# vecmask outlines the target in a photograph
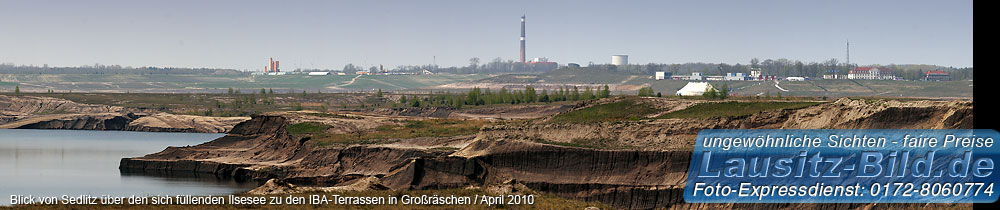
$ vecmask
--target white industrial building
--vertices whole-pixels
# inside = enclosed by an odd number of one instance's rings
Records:
[[[628,65],[628,55],[612,55],[612,64],[618,66]]]
[[[665,79],[665,72],[659,71],[660,72],[655,72],[655,80],[661,80]]]
[[[710,89],[716,89],[707,82],[690,82],[682,88],[676,92],[676,95],[681,96],[700,96]]]
[[[330,75],[330,72],[309,72],[308,75],[311,76],[323,76]]]
[[[858,67],[850,70],[847,76],[847,79],[852,79],[875,80],[894,80],[895,78],[894,74],[892,70],[886,68],[868,67]]]
[[[747,80],[747,75],[746,75],[743,73],[726,73],[724,80]]]
[[[691,76],[690,75],[689,80],[700,80],[704,79],[702,77],[702,73],[698,72],[693,72]]]
[[[804,81],[807,79],[804,77],[786,77],[785,80],[790,81]]]

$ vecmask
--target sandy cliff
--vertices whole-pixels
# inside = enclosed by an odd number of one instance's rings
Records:
[[[690,146],[698,130],[709,128],[971,128],[971,102],[892,102],[842,99],[834,102],[798,109],[768,111],[746,116],[699,119],[666,119],[586,125],[566,125],[539,123],[509,124],[484,127],[475,137],[430,141],[426,139],[401,140],[390,144],[360,144],[333,146],[316,146],[310,138],[289,134],[286,127],[293,122],[316,121],[315,116],[290,113],[270,113],[258,115],[236,125],[227,136],[197,146],[168,148],[160,152],[136,158],[122,158],[121,170],[202,172],[245,180],[265,180],[274,179],[303,186],[361,189],[422,189],[476,186],[499,186],[515,184],[569,198],[603,202],[618,208],[648,209],[653,208],[733,208],[778,209],[815,208],[853,209],[873,208],[870,204],[690,204],[683,202],[682,192],[690,159]],[[566,143],[572,138],[595,138],[615,139],[616,144],[644,149],[592,149],[568,147],[537,143],[539,139]],[[349,118],[325,119],[333,128],[351,132],[350,120],[375,123],[393,120],[361,115],[362,119]],[[465,145],[454,151],[426,149],[435,145]],[[254,190],[258,192],[285,191],[289,189],[265,189],[273,184]],[[923,204],[902,204],[895,207],[916,208]],[[424,147],[404,146],[411,141],[411,145],[428,144]]]
[[[129,109],[116,106],[84,104],[56,98],[28,96],[10,96],[0,95],[0,129],[61,129],[84,130],[113,130],[163,132],[225,133],[238,123],[249,119],[249,117],[214,117],[183,115],[176,115],[165,113],[158,113],[148,114],[136,109]]]

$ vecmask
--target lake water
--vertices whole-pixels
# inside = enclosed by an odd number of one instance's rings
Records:
[[[127,132],[121,131],[49,130],[24,130],[0,129],[0,197],[0,205],[10,205],[10,195],[54,196],[59,197],[63,195],[75,196],[84,195],[98,196],[105,195],[117,196],[190,195],[225,195],[249,190],[257,186],[257,183],[242,183],[227,179],[219,179],[210,174],[173,174],[169,176],[139,172],[120,172],[118,168],[120,159],[124,157],[136,157],[161,151],[168,146],[179,146],[196,145],[223,136],[223,134]]]

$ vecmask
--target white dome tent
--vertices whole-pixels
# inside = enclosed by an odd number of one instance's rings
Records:
[[[704,93],[710,88],[712,89],[716,89],[713,87],[707,82],[689,82],[688,84],[676,92],[676,95],[681,96],[700,96]]]

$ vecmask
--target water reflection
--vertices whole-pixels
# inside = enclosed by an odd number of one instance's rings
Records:
[[[12,195],[32,195],[36,196],[87,195],[139,196],[148,195],[223,195],[252,189],[257,183],[243,183],[228,179],[221,179],[209,174],[122,171],[117,168],[121,158],[139,156],[160,151],[169,146],[185,146],[199,144],[222,136],[222,134],[154,133],[142,132],[54,130],[12,130],[0,129],[0,196],[5,197]],[[10,199],[0,199],[0,205],[9,203]]]

